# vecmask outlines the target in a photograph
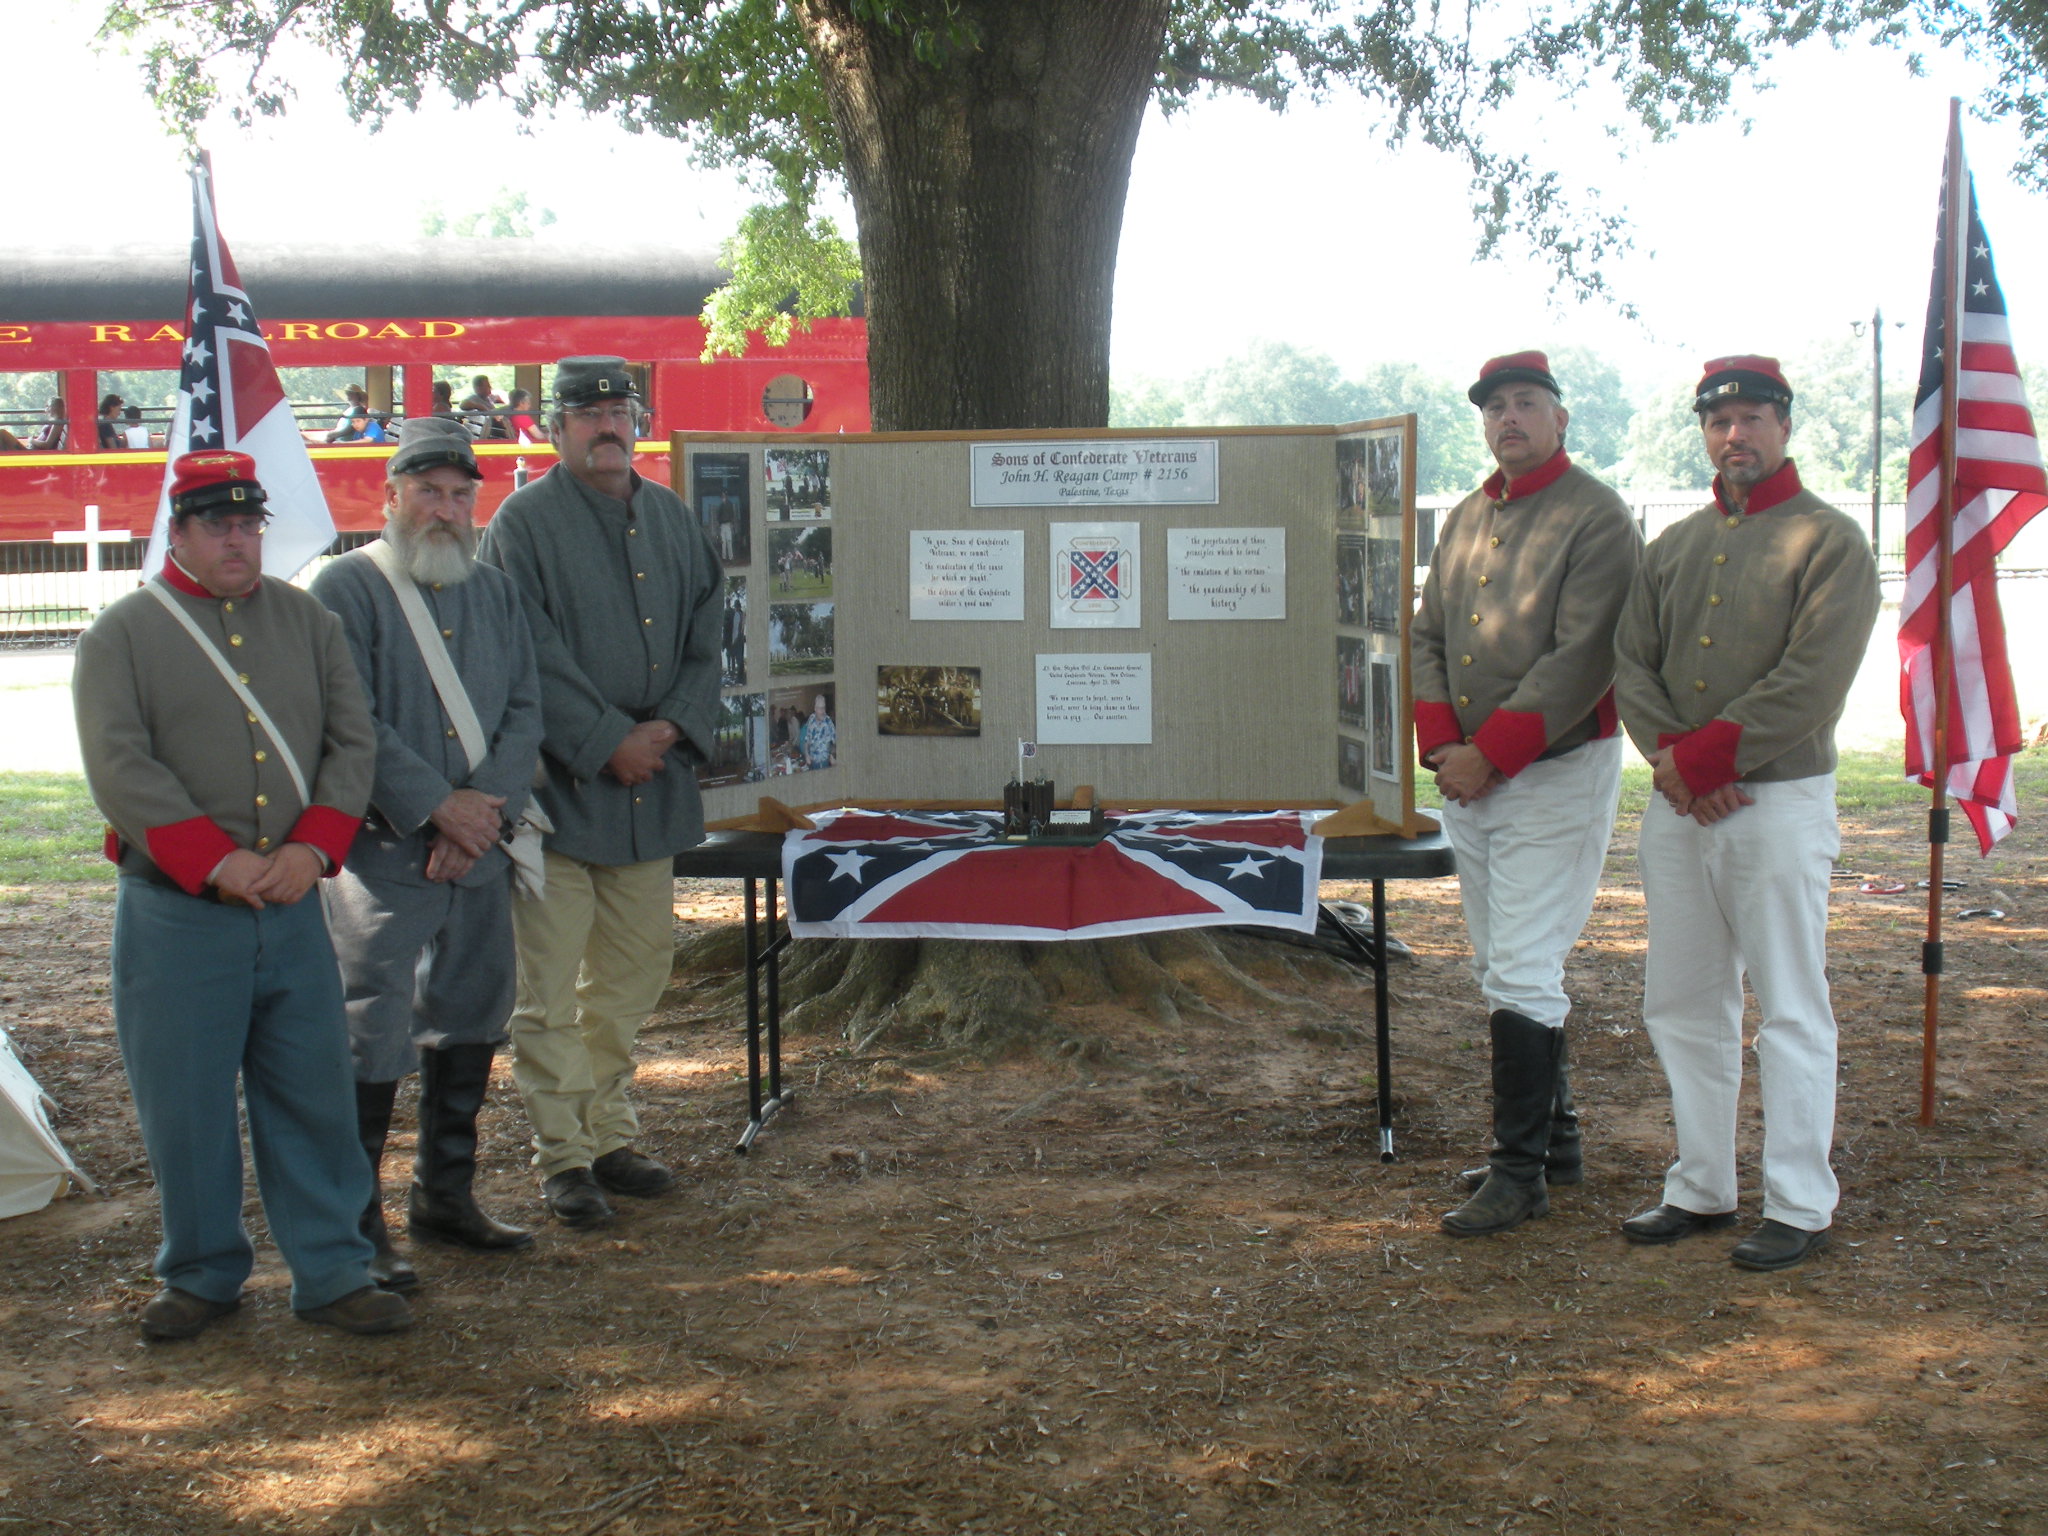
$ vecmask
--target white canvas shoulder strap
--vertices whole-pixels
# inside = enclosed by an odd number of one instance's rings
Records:
[[[427,670],[473,770],[482,762],[488,749],[478,716],[415,581],[404,571],[398,552],[382,537],[363,547],[367,555],[389,583],[410,626]]]
[[[185,630],[244,705],[246,711],[254,716],[277,750],[304,807],[311,806],[310,791],[303,770],[264,706],[243,681],[235,668],[161,582],[151,581],[144,586]]]

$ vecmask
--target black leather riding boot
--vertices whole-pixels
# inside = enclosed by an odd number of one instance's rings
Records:
[[[1545,1180],[1550,1188],[1584,1183],[1583,1145],[1570,1075],[1568,1036],[1561,1045],[1557,1098],[1553,1107],[1549,1142],[1545,1158]],[[1457,1176],[1467,1190],[1478,1190],[1492,1171],[1490,1163],[1461,1170]]]
[[[1549,1205],[1545,1176],[1545,1156],[1549,1145],[1563,1057],[1563,1033],[1508,1010],[1497,1010],[1490,1016],[1494,1144],[1489,1156],[1490,1172],[1485,1183],[1466,1203],[1442,1217],[1442,1228],[1453,1235],[1477,1235],[1508,1230],[1532,1216],[1546,1215]]]
[[[418,1152],[408,1205],[409,1231],[417,1238],[485,1251],[518,1249],[532,1244],[530,1231],[496,1222],[479,1209],[473,1195],[479,1113],[487,1095],[495,1045],[465,1044],[421,1051]]]
[[[418,1276],[406,1259],[393,1248],[381,1202],[381,1164],[389,1129],[398,1085],[396,1081],[369,1083],[358,1081],[355,1085],[358,1135],[371,1172],[372,1191],[359,1223],[361,1233],[371,1244],[374,1251],[369,1267],[371,1279],[379,1288],[396,1291],[409,1290],[418,1284]]]

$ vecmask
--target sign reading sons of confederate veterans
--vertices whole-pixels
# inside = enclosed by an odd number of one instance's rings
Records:
[[[1212,440],[1177,439],[1146,441],[1123,439],[1088,439],[1065,442],[981,442],[970,446],[971,505],[978,507],[1133,505],[1215,505],[1218,501],[1217,443]]]

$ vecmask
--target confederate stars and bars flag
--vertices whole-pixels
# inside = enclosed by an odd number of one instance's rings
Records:
[[[1948,694],[1947,788],[1975,829],[1984,854],[2014,825],[2016,812],[2010,757],[2024,745],[1995,582],[1995,557],[2048,501],[2048,479],[2015,358],[2004,302],[1957,134],[1945,178],[1908,473],[1905,586],[1899,632],[1906,774],[1931,787],[1935,783],[1936,723],[1935,637],[1938,620],[1947,304],[1952,283],[1948,196],[1960,184],[1968,201],[1961,297],[1953,505]]]
[[[815,828],[793,830],[785,835],[783,864],[792,936],[801,937],[937,937],[1042,940],[1102,938],[1183,927],[1248,925],[1308,933],[1316,929],[1322,841],[1311,829],[1318,813],[1148,813],[1112,818],[1109,835],[1089,846],[1006,844],[999,813],[974,812],[911,814],[848,809],[817,814]]]
[[[271,520],[263,542],[263,573],[286,580],[333,542],[336,528],[254,310],[216,223],[209,166],[204,156],[193,169],[194,215],[186,331],[177,404],[167,436],[166,476],[143,569],[145,579],[160,570],[168,550],[170,468],[186,452],[232,449],[252,456]]]

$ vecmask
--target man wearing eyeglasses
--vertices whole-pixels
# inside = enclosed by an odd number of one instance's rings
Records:
[[[247,454],[185,454],[172,466],[170,557],[160,575],[110,606],[79,641],[73,694],[87,783],[109,826],[107,853],[120,866],[112,960],[114,1021],[157,1187],[164,1235],[154,1265],[164,1287],[140,1314],[147,1339],[191,1338],[236,1308],[254,1256],[242,1218],[243,1180],[237,1080],[269,1228],[292,1274],[291,1303],[300,1318],[357,1333],[395,1332],[413,1321],[407,1302],[370,1285],[371,1247],[357,1227],[371,1185],[355,1136],[352,1078],[340,980],[314,885],[342,865],[369,797],[377,736],[337,619],[307,593],[261,575],[265,494]]]
[[[514,1073],[534,1129],[535,1162],[548,1211],[568,1226],[596,1226],[613,1218],[610,1196],[654,1197],[673,1185],[671,1170],[633,1146],[641,1128],[629,1095],[635,1038],[665,986],[673,960],[673,854],[700,842],[704,830],[694,765],[709,758],[720,687],[721,565],[699,522],[676,494],[637,475],[631,462],[642,409],[634,377],[618,357],[573,357],[559,363],[548,431],[560,465],[510,496],[485,530],[478,557],[505,570],[522,593],[535,638],[543,706],[543,779],[537,796],[556,829],[546,840],[544,896],[513,903],[520,979],[511,1029]]]

